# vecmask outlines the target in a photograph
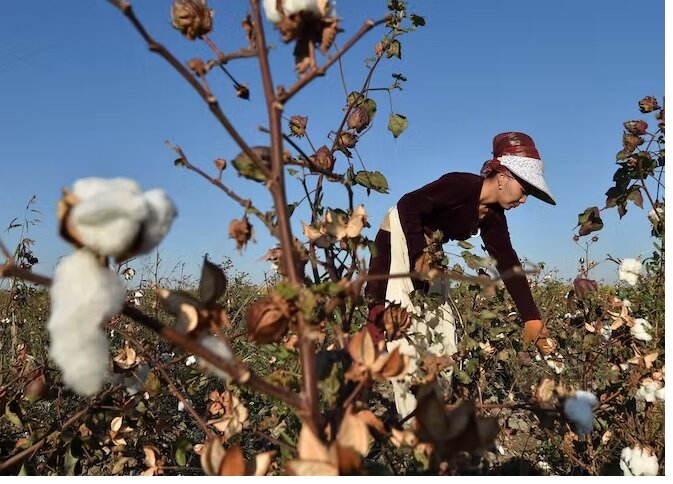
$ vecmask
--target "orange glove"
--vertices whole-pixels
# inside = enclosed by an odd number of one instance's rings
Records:
[[[542,354],[549,354],[555,350],[555,342],[550,338],[546,327],[541,320],[530,320],[525,322],[523,332],[524,340],[524,344],[534,342]]]

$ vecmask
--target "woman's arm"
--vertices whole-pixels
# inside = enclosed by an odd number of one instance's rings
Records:
[[[512,246],[504,211],[500,209],[493,209],[483,220],[481,224],[481,235],[489,255],[495,259],[497,271],[501,274],[521,266],[518,257]],[[523,274],[513,275],[504,279],[505,286],[512,297],[523,321],[540,320],[540,313],[534,300],[526,276]]]

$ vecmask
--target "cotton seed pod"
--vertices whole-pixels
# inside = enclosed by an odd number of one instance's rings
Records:
[[[236,96],[242,99],[247,100],[248,100],[250,96],[250,92],[248,87],[246,86],[248,85],[240,85],[240,84],[235,86],[236,88]]]
[[[338,147],[340,148],[344,147],[345,148],[354,148],[358,140],[358,136],[350,132],[342,132],[339,137],[338,142]]]
[[[406,309],[398,305],[389,305],[385,310],[382,317],[384,328],[386,330],[388,339],[391,340],[397,339],[401,337],[406,329],[411,325],[412,320],[411,316]]]
[[[309,118],[301,116],[295,115],[291,117],[289,123],[289,127],[293,136],[302,137],[307,133],[305,132],[308,119]]]
[[[352,112],[349,116],[347,122],[349,128],[354,129],[359,133],[367,127],[370,121],[369,115],[366,109],[361,106],[357,106]]]
[[[187,65],[192,71],[196,76],[201,77],[208,73],[208,68],[203,60],[199,58],[195,58],[188,61]]]
[[[648,113],[653,111],[659,109],[659,105],[655,97],[647,96],[639,101],[639,108],[642,113]]]
[[[313,157],[311,157],[311,163],[321,171],[332,171],[335,161],[333,156],[329,149],[325,146],[323,146],[319,149],[318,149]]]
[[[646,134],[647,129],[648,125],[645,121],[641,120],[635,120],[629,121],[623,123],[626,130],[630,133],[634,135],[639,136]]]
[[[238,251],[242,251],[253,236],[254,230],[246,216],[241,220],[233,219],[229,226],[229,237],[236,240]]]
[[[644,143],[644,141],[641,137],[628,133],[623,133],[623,143],[625,150],[631,152],[638,146]]]
[[[172,25],[190,40],[193,40],[209,33],[212,29],[212,12],[208,7],[206,0],[175,0],[171,8]]]
[[[248,311],[246,318],[249,339],[255,342],[265,344],[279,341],[287,332],[290,320],[290,307],[287,301],[279,296],[275,295],[270,298],[265,299],[255,302]]]
[[[213,162],[215,166],[220,172],[225,170],[227,165],[227,164],[226,160],[219,158],[217,159],[215,159],[214,162]]]

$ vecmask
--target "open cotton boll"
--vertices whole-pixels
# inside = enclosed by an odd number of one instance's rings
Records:
[[[111,190],[97,193],[86,199],[82,199],[78,204],[74,206],[70,215],[71,224],[79,234],[82,243],[96,253],[105,256],[117,257],[123,255],[135,242],[140,232],[142,222],[148,215],[147,204],[141,194],[132,193],[128,191]]]
[[[636,446],[633,448],[624,448],[621,453],[620,458],[620,467],[622,470],[624,476],[656,476],[658,473],[658,460],[656,456],[651,454],[649,450],[641,448],[640,446]]]
[[[277,3],[277,0],[264,0],[263,6],[264,8],[265,14],[268,20],[273,23],[278,23],[282,18],[282,16],[276,7]]]
[[[94,177],[80,179],[74,182],[72,192],[81,200],[85,200],[101,193],[112,191],[120,191],[138,195],[142,194],[142,190],[138,183],[130,179],[124,178],[117,178],[107,179]]]
[[[574,425],[577,434],[581,436],[592,431],[593,425],[593,409],[598,402],[597,398],[593,393],[585,391],[575,391],[575,397],[567,398],[564,403],[564,412],[566,416]]]
[[[641,262],[637,259],[631,259],[627,258],[622,260],[619,266],[619,279],[625,281],[633,286],[637,283],[640,272],[642,266]]]
[[[169,230],[177,212],[174,204],[165,192],[159,189],[154,189],[144,193],[143,197],[146,203],[147,213],[142,226],[142,232],[140,246],[138,250],[139,254],[147,253],[157,246]]]
[[[101,324],[120,312],[124,304],[125,291],[115,274],[108,269],[99,265],[96,256],[86,249],[81,249],[62,259],[56,267],[50,292],[51,309],[47,325],[50,335],[50,355],[62,372],[64,383],[81,395],[93,395],[99,390],[107,375],[108,359],[108,341]]]
[[[636,393],[636,398],[644,400],[651,403],[655,402],[658,400],[664,401],[665,397],[665,389],[659,381],[654,381],[650,379],[644,379],[641,385]]]
[[[282,9],[285,15],[288,16],[302,11],[314,13],[317,16],[322,16],[320,5],[322,3],[326,4],[325,9],[326,14],[333,16],[333,12],[334,6],[332,1],[328,0],[282,0]],[[264,10],[268,20],[274,23],[278,23],[282,19],[282,15],[277,9],[277,0],[264,0]]]
[[[229,346],[219,338],[213,335],[207,335],[199,341],[205,347],[225,360],[234,363],[234,356]],[[226,381],[230,381],[231,377],[228,373],[206,361],[199,357],[199,365],[212,373]]]
[[[634,320],[634,325],[630,328],[630,332],[633,336],[635,338],[642,341],[651,341],[652,337],[649,331],[652,327],[650,323],[646,319],[638,318]]]

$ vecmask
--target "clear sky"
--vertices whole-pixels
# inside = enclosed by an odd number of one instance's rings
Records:
[[[387,130],[388,100],[384,91],[376,94],[379,109],[372,128],[357,146],[366,168],[385,172],[390,186],[390,195],[355,193],[371,215],[371,239],[383,214],[402,195],[450,171],[477,171],[490,155],[492,137],[498,132],[516,130],[532,135],[545,162],[546,178],[558,204],[555,208],[534,199],[508,214],[511,236],[519,256],[558,268],[563,279],[574,277],[582,251],[571,241],[578,214],[591,205],[603,206],[615,167],[615,155],[621,146],[622,122],[641,118],[636,102],[648,94],[664,100],[664,1],[580,0],[546,1],[534,0],[408,1],[410,10],[426,17],[427,26],[402,38],[402,60],[390,59],[378,70],[372,86],[388,86],[395,71],[408,77],[403,91],[392,94],[394,111],[409,117],[409,129],[395,141]],[[166,268],[184,260],[188,270],[196,270],[205,251],[215,260],[229,254],[238,268],[260,278],[269,265],[258,261],[271,244],[257,223],[257,241],[241,257],[226,234],[229,221],[242,215],[240,207],[192,173],[173,167],[174,154],[163,144],[165,139],[182,146],[192,162],[212,171],[213,158],[233,159],[239,151],[191,88],[161,58],[149,52],[128,21],[104,0],[70,1],[32,0],[7,4],[0,18],[0,163],[2,170],[0,223],[4,228],[13,217],[21,217],[26,202],[35,194],[43,222],[30,230],[43,273],[51,273],[56,260],[71,249],[56,236],[55,206],[62,187],[83,176],[121,176],[136,179],[146,189],[163,187],[177,203],[180,215],[162,247]],[[216,71],[208,78],[226,113],[251,145],[264,144],[267,138],[256,129],[266,121],[255,60],[241,60],[227,65],[237,78],[251,86],[251,102],[235,99],[230,81]],[[337,68],[287,104],[285,114],[309,116],[308,132],[316,147],[327,142],[326,135],[340,123],[345,96]],[[648,256],[652,250],[646,212],[630,204],[628,214],[620,221],[615,209],[602,212],[605,225],[591,251],[591,258]],[[136,0],[131,3],[150,32],[183,60],[212,57],[204,44],[186,41],[170,27],[169,0]],[[240,23],[249,4],[245,0],[210,1],[216,12],[213,39],[227,52],[246,46]],[[385,0],[339,0],[337,7],[345,32],[337,39],[342,46],[364,20],[385,15]],[[383,28],[368,34],[344,59],[345,81],[350,91],[361,87],[366,72],[363,62],[383,34]],[[271,53],[274,82],[291,85],[295,79],[290,51],[267,23],[267,39],[279,47]],[[224,181],[265,210],[271,199],[254,183],[239,178],[231,167],[224,173]],[[592,276],[614,281],[616,265],[603,261]],[[293,219],[297,234],[307,213],[299,208]],[[288,179],[291,200],[302,196],[297,183]],[[16,244],[16,234],[1,234],[5,243]],[[345,158],[338,157],[336,171],[345,172]]]

